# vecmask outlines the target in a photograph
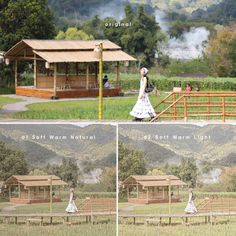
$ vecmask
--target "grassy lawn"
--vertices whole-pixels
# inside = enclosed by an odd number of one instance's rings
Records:
[[[9,104],[10,104],[22,101],[21,99],[16,98],[12,98],[1,96],[0,97],[0,107],[1,109],[4,105]]]
[[[29,110],[12,115],[12,118],[23,119],[85,119],[98,120],[98,99],[94,100],[69,101],[67,101],[40,103],[28,105]],[[104,99],[103,106],[104,104],[103,116],[105,120],[133,120],[129,113],[136,102],[137,96],[132,96],[128,97],[112,98]],[[157,96],[152,96],[151,99],[152,104],[154,105],[163,98],[163,96],[155,97]]]
[[[119,225],[119,235],[122,236],[229,236],[236,235],[236,223],[234,222],[229,222],[231,223],[224,224],[220,224],[212,226],[210,224],[206,225],[193,225],[189,227],[185,226],[186,225],[170,226],[161,227],[155,226],[151,226],[147,227],[143,225]]]
[[[43,226],[34,226],[18,225],[0,224],[0,235],[15,236],[32,236],[30,235],[39,236],[45,235],[52,236],[77,236],[81,235],[86,236],[114,236],[116,231],[116,225],[113,223],[110,223],[106,224],[97,224],[93,225],[89,224],[74,225],[68,226],[60,224],[61,225]]]

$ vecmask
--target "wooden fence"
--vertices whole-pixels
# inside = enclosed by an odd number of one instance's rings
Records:
[[[173,120],[184,119],[186,122],[189,118],[200,119],[210,119],[221,120],[224,122],[228,119],[236,116],[236,92],[182,92],[172,92],[157,104],[155,108],[157,115],[150,121],[152,122],[163,119],[168,119]]]

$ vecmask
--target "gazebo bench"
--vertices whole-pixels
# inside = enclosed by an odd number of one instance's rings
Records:
[[[40,218],[30,218],[26,219],[26,224],[29,225],[30,225],[30,223],[34,222],[39,223],[42,227],[43,223],[43,218],[42,217]]]

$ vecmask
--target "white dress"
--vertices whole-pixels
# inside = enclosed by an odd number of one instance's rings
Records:
[[[156,114],[150,102],[149,98],[148,93],[144,92],[144,96],[142,99],[138,98],[138,99],[135,105],[130,113],[131,116],[142,119],[144,118],[148,118],[156,116]],[[141,78],[140,80],[140,86],[139,97],[141,96],[143,92],[144,88],[144,82]]]
[[[70,193],[70,197],[68,207],[67,205],[66,212],[69,213],[73,213],[78,212],[78,210],[74,200],[73,199],[74,194],[72,193]]]
[[[189,213],[193,214],[197,212],[197,210],[194,204],[194,202],[192,198],[193,194],[194,193],[190,193],[189,196],[188,204],[187,205],[184,211],[187,213]]]

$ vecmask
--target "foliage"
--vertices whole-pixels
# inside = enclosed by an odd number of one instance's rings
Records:
[[[235,0],[224,0],[218,4],[213,5],[206,9],[207,10],[199,9],[198,9],[192,13],[192,19],[196,21],[200,19],[201,21],[212,22],[219,24],[226,24],[232,21],[235,21],[236,17],[236,4]]]
[[[103,172],[100,178],[100,183],[103,187],[104,185],[104,191],[111,192],[115,192],[116,190],[116,168],[108,167],[106,167],[103,171]]]
[[[11,176],[14,175],[24,175],[28,173],[28,167],[27,163],[25,159],[24,153],[23,153],[19,151],[13,150],[9,148],[2,142],[0,142],[0,178],[1,180],[5,180]]]
[[[119,180],[123,181],[124,180],[131,175],[145,175],[147,172],[146,166],[143,154],[140,151],[134,150],[128,147],[124,144],[123,143],[119,143]]]
[[[53,38],[55,33],[54,22],[53,16],[50,10],[47,5],[47,0],[5,0],[0,2],[0,50],[6,51],[19,41],[23,39],[29,38],[40,39],[46,39]]]
[[[220,178],[220,181],[224,190],[227,191],[232,192],[236,192],[236,167],[228,167],[227,169],[226,167],[222,174]]]
[[[52,174],[58,176],[63,180],[68,183],[71,187],[77,186],[79,174],[80,174],[79,169],[75,160],[71,158],[63,158],[62,163],[61,165],[52,165],[48,164],[43,170],[49,174]]]
[[[165,170],[166,174],[172,174],[178,177],[183,181],[189,185],[187,186],[194,187],[195,187],[197,182],[198,170],[198,169],[194,160],[189,158],[185,159],[184,158],[181,160],[181,164],[179,166],[173,165],[167,165],[165,166]]]
[[[207,56],[209,60],[209,63],[212,69],[215,73],[217,75],[221,77],[225,77],[229,76],[232,77],[236,76],[236,69],[235,71],[236,63],[236,56],[235,58],[236,50],[236,25],[234,25],[230,27],[226,27],[222,30],[217,32],[217,35],[209,40],[209,45],[207,51]]]
[[[93,39],[93,36],[91,35],[89,35],[82,30],[79,30],[75,27],[69,27],[65,32],[61,31],[59,31],[56,37],[57,40],[63,40],[61,39],[72,40],[88,40]]]
[[[182,74],[204,74],[209,75],[211,72],[209,68],[208,61],[205,59],[196,59],[188,61],[173,60],[170,62],[166,68],[165,73],[167,76],[171,76],[171,77],[175,76],[179,76]]]

